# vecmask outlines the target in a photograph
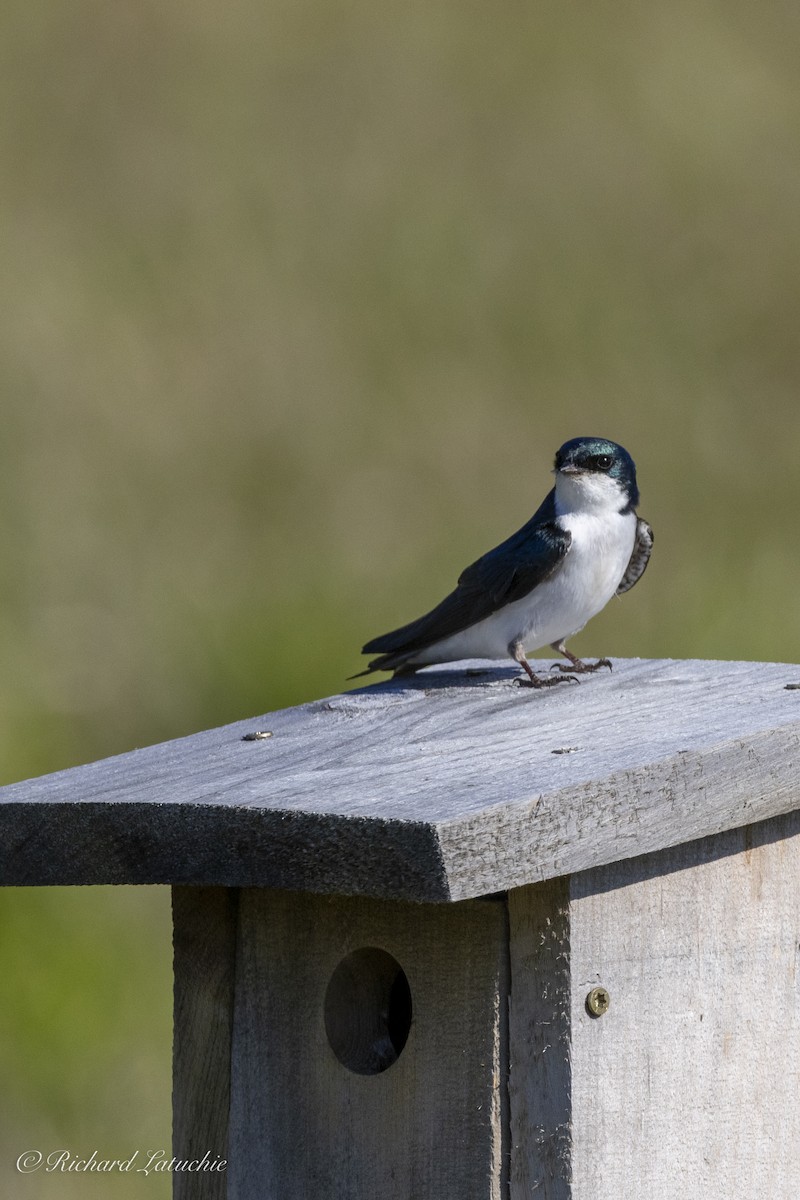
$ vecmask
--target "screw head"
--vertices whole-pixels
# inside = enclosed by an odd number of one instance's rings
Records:
[[[587,996],[586,1001],[586,1008],[590,1015],[595,1017],[599,1017],[605,1014],[608,1010],[610,1006],[610,995],[607,989],[601,986],[592,989]]]

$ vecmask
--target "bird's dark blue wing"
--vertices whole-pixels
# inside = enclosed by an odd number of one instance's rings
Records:
[[[647,567],[654,542],[653,530],[645,520],[638,518],[633,552],[623,577],[616,590],[616,594],[620,595],[632,588],[642,575]]]
[[[449,636],[461,632],[525,595],[555,572],[569,548],[572,536],[555,523],[554,492],[551,492],[531,519],[511,537],[473,563],[462,572],[455,590],[431,611],[413,622],[367,643],[362,653],[376,653],[384,656],[370,665],[370,669],[390,669],[415,653]]]

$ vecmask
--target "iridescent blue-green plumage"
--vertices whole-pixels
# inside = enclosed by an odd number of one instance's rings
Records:
[[[556,472],[569,465],[591,468],[601,458],[610,458],[610,466],[604,471],[607,476],[617,481],[626,492],[629,510],[635,509],[640,501],[634,461],[624,447],[607,439],[579,437],[564,443],[556,453],[554,466]]]

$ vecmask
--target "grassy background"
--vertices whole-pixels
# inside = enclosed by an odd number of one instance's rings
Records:
[[[465,0],[136,1],[7,0],[0,21],[0,385],[1,391],[0,780],[11,781],[342,689],[364,641],[438,601],[462,566],[523,522],[545,494],[553,450],[569,436],[598,433],[620,440],[633,453],[658,548],[645,582],[595,620],[573,647],[583,653],[799,660],[797,538],[800,365],[800,11],[783,0],[669,0],[655,7],[610,0],[582,9],[560,4],[489,6]],[[3,971],[0,977],[0,1191],[20,1197],[167,1197],[167,1179],[17,1176],[13,1161],[26,1148],[118,1155],[169,1143],[169,964],[168,893],[160,889],[10,890],[0,895]]]

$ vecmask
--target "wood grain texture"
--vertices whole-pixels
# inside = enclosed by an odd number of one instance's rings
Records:
[[[569,1200],[572,1161],[570,928],[569,921],[569,880],[564,878],[511,891],[508,895],[511,992],[509,1022],[509,1084],[511,1149],[510,1200]]]
[[[502,901],[473,901],[458,905],[408,905],[364,899],[318,897],[258,889],[241,893],[232,1091],[229,1184],[231,1200],[450,1200],[500,1200],[505,1194],[506,1071],[507,949],[506,907]],[[355,1074],[335,1057],[326,1033],[325,1004],[328,983],[344,957],[367,946],[391,953],[406,973],[412,996],[413,1020],[407,1042],[396,1063],[378,1075]]]
[[[794,1200],[800,1171],[800,816],[792,815],[633,861],[589,871],[571,880],[573,1200],[612,1196],[617,1200],[710,1200],[717,1197],[767,1197],[771,1200]],[[609,989],[612,1003],[607,1014],[594,1020],[585,1010],[586,993],[598,983]]]
[[[238,892],[234,889],[182,887],[173,889],[174,967],[173,1122],[173,1155],[180,1160],[202,1160],[207,1151],[211,1159],[228,1157],[228,1131]],[[227,1172],[186,1171],[173,1174],[173,1200],[227,1200]]]
[[[778,664],[630,660],[576,685],[538,692],[516,688],[513,668],[492,666],[483,674],[466,674],[465,663],[372,687],[0,789],[0,883],[185,883],[277,887],[422,900],[449,900],[492,893],[677,844],[790,811],[800,804],[800,692],[784,690],[800,673],[797,667]],[[242,742],[245,731],[270,728],[269,740]]]

